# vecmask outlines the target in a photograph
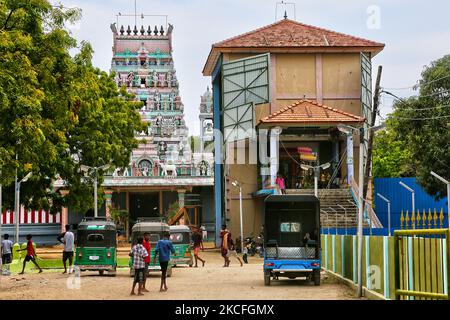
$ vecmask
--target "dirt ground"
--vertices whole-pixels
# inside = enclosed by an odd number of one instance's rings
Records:
[[[143,296],[139,297],[129,295],[132,283],[127,267],[118,270],[116,277],[102,276],[95,272],[83,272],[80,277],[62,274],[62,270],[45,270],[43,274],[38,274],[37,270],[21,275],[14,274],[0,279],[0,300],[11,299],[42,299],[47,300],[70,299],[94,299],[98,300],[107,299],[138,299],[147,300],[168,299],[172,300],[195,299],[204,300],[209,299],[220,300],[224,299],[237,300],[253,299],[260,300],[268,299],[319,300],[339,300],[356,299],[353,292],[346,287],[333,281],[322,273],[322,284],[318,287],[305,280],[287,280],[273,281],[270,287],[264,286],[262,267],[262,259],[249,257],[249,263],[241,267],[237,260],[233,259],[229,268],[222,267],[223,261],[218,252],[213,251],[201,253],[207,261],[205,268],[174,267],[172,277],[168,278],[168,292],[159,293],[160,273],[152,273],[147,281],[147,288],[151,291]]]

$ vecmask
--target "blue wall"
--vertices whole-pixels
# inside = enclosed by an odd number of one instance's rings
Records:
[[[407,209],[411,214],[412,206],[411,193],[399,184],[400,180],[415,191],[415,209],[422,213],[425,208],[428,216],[428,209],[434,210],[435,207],[439,214],[441,207],[444,211],[444,226],[448,228],[447,211],[447,196],[439,201],[435,201],[433,197],[427,194],[417,182],[416,184],[416,178],[375,178],[374,183],[375,212],[380,220],[384,227],[388,227],[387,206],[386,202],[377,196],[377,193],[379,193],[391,201],[391,227],[399,229],[400,227],[400,216],[402,209],[405,213]],[[437,179],[435,183],[441,183]]]

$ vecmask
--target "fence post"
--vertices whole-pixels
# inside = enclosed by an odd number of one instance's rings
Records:
[[[448,229],[447,228],[446,241],[446,251],[447,255],[446,260],[446,277],[444,284],[445,287],[445,283],[446,281],[447,286],[446,287],[446,292],[444,292],[448,295],[450,295],[450,284],[449,286],[450,280],[450,225]],[[450,200],[450,199],[448,200],[449,202]]]
[[[386,299],[389,299],[389,247],[388,249],[389,243],[389,239],[387,236],[383,236],[383,253],[384,281],[384,295]]]
[[[331,235],[332,239],[332,258],[333,272],[337,273],[336,272],[336,247],[335,242],[336,240],[335,235]]]
[[[397,290],[401,289],[400,288],[400,267],[399,246],[399,237],[394,231],[394,261],[395,265],[394,270],[394,277],[395,281],[394,292],[394,299],[399,300],[400,300],[400,295],[397,294]]]
[[[342,275],[345,279],[346,278],[345,275],[345,236],[341,236],[341,261],[342,267],[341,265]]]
[[[365,241],[366,265],[366,287],[370,290],[372,289],[372,285],[370,275],[371,274],[367,271],[370,270],[370,236],[366,236]]]
[[[357,236],[353,235],[352,236],[353,245],[352,243],[353,259],[353,282],[356,283],[357,283],[357,256],[356,252],[357,250],[356,241],[356,237]]]

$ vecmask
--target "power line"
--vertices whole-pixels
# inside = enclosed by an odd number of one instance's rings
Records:
[[[433,83],[437,81],[439,81],[446,78],[450,77],[450,74],[443,77],[437,79],[431,80],[427,82],[421,84],[419,80],[415,85],[406,87],[392,88],[384,88],[383,86],[383,89],[394,90],[401,90],[412,89],[416,89],[421,86],[425,86],[431,83]]]
[[[423,108],[405,108],[399,109],[403,111],[403,110],[412,111],[417,111],[432,110],[439,109],[443,108],[448,107],[450,106],[450,104],[445,104],[447,105],[442,105],[433,107]]]
[[[429,120],[434,120],[446,118],[450,118],[450,115],[441,116],[424,118],[415,118],[401,117],[389,115],[387,116],[389,117],[387,118],[386,118],[380,115],[380,117],[384,120],[389,120],[387,119],[390,118],[392,118],[402,120],[420,121]]]

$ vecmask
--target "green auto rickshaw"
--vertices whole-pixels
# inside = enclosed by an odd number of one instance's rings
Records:
[[[174,267],[180,265],[187,265],[192,268],[193,264],[193,255],[192,251],[193,247],[192,240],[192,231],[188,226],[184,225],[175,225],[170,227],[170,239],[172,242],[177,256],[172,257],[171,262]]]
[[[153,261],[154,254],[156,247],[158,241],[163,238],[164,233],[170,232],[170,228],[166,221],[163,217],[147,217],[143,218],[137,218],[136,223],[132,226],[131,245],[131,249],[137,242],[137,237],[144,237],[144,233],[147,232],[150,234],[150,240],[151,248],[150,257],[149,272],[161,271],[161,269],[158,260],[155,264]],[[129,261],[130,271],[130,276],[134,277],[133,258],[131,257]],[[167,275],[169,278],[172,274],[172,263],[169,264],[167,271]]]
[[[117,267],[117,250],[116,227],[114,222],[104,217],[85,217],[78,226],[77,235],[75,258],[74,264],[82,271],[98,271],[102,276],[106,270],[110,274],[115,276]]]

